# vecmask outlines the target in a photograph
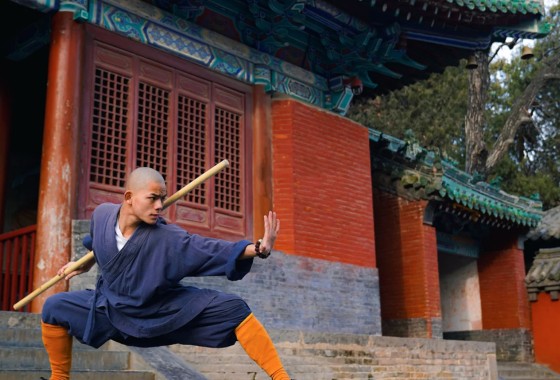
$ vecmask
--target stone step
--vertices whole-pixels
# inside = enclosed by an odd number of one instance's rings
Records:
[[[6,328],[40,328],[40,314],[32,313],[18,312],[6,311],[2,311],[0,314],[0,330]]]
[[[499,370],[498,373],[500,376],[507,379],[523,377],[538,377],[547,379],[548,378],[552,379],[559,378],[554,376],[547,372],[542,370],[538,370],[534,368],[529,368],[522,370]]]
[[[155,380],[155,376],[154,373],[146,371],[72,371],[72,380],[98,380],[102,379],[119,380]],[[50,375],[50,371],[46,370],[8,370],[2,369],[0,372],[0,378],[3,380],[38,380],[42,377],[48,379]]]
[[[364,363],[364,358],[351,358],[352,352],[344,351],[345,357],[336,358],[330,357],[313,356],[309,351],[303,355],[297,355],[305,350],[296,348],[285,349],[279,348],[282,344],[277,347],[283,363],[292,378],[299,380],[367,379],[372,379],[372,368],[371,363]],[[174,349],[187,356],[190,364],[198,371],[211,380],[236,379],[268,379],[259,367],[255,365],[239,345],[224,349],[220,349],[219,355],[215,349],[179,346]],[[215,366],[217,360],[219,364]]]
[[[237,344],[231,347],[220,349],[215,349],[187,346],[172,346],[172,350],[188,360],[190,365],[210,380],[229,380],[233,379],[246,380],[261,380],[269,379],[266,375],[247,355],[238,343]],[[297,355],[298,350],[277,348],[280,356],[285,367],[293,379],[300,380],[326,380],[339,379],[330,368],[333,364],[332,358],[316,357],[308,355]]]
[[[205,373],[206,378],[209,380],[271,380],[264,372],[260,372],[234,373],[222,371],[220,372],[216,371],[216,372]],[[321,369],[319,368],[309,373],[305,373],[289,372],[290,375],[293,380],[341,380],[350,379],[350,377],[344,377],[338,374],[334,375],[331,373],[326,373]],[[354,377],[355,379],[366,380],[372,380],[371,376],[364,375],[362,378]]]
[[[93,370],[91,369],[111,371],[109,370],[124,370],[128,368],[129,356],[128,352],[111,351],[97,350],[74,350],[72,358],[72,368],[75,370]],[[0,346],[0,368],[5,369],[50,369],[47,353],[44,348],[5,346]]]
[[[39,328],[28,329],[24,328],[9,328],[7,329],[0,329],[0,346],[30,347],[43,347],[41,332]],[[86,350],[95,350],[95,349],[80,342],[74,338],[73,345],[73,349]]]
[[[376,364],[377,361],[382,361],[391,357],[387,356],[380,356],[374,352],[358,348],[350,349],[320,349],[313,347],[300,346],[298,347],[292,347],[281,342],[274,342],[280,357],[297,357],[303,360],[316,360],[316,358],[325,358],[331,363],[364,364]],[[201,361],[205,361],[207,357],[218,355],[225,360],[230,360],[231,356],[240,357],[246,357],[246,354],[239,344],[230,347],[217,349],[178,345],[173,348],[174,351],[195,356]]]
[[[500,362],[497,363],[499,380],[560,380],[560,374],[555,373],[545,366],[533,363]]]
[[[537,375],[535,376],[531,375],[525,376],[527,375],[519,376],[506,376],[498,375],[498,380],[554,380],[559,378],[557,377],[541,376]]]
[[[73,344],[73,356],[72,379],[98,379],[125,380],[129,379],[186,380],[207,380],[204,376],[197,372],[183,360],[172,353],[167,347],[150,348],[128,347],[110,341],[98,349],[93,348],[83,344],[74,339]],[[0,379],[32,379],[37,380],[42,376],[46,378],[50,377],[48,358],[42,342],[40,327],[40,314],[1,311],[0,316]]]

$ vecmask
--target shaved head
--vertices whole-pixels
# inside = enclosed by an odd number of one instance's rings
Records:
[[[141,167],[132,171],[129,175],[126,181],[123,203],[119,213],[119,226],[124,236],[125,231],[133,231],[140,223],[155,224],[164,208],[164,200],[167,194],[165,181],[160,173],[153,169],[146,167]]]
[[[157,182],[162,184],[166,184],[161,174],[157,171],[153,169],[146,167],[141,167],[132,171],[127,179],[125,187],[125,191],[136,191],[141,189],[145,189],[152,182]]]

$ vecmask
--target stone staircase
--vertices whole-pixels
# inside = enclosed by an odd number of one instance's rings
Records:
[[[413,359],[401,359],[397,343],[383,354],[383,344],[379,345],[372,353],[370,345],[358,335],[318,334],[305,334],[304,338],[298,337],[299,332],[279,331],[274,330],[269,332],[273,339],[284,365],[294,380],[339,380],[356,379],[365,380],[410,378],[464,380],[484,380],[489,379],[476,370],[469,373],[466,367],[465,372],[451,373],[444,370],[439,372],[428,369],[425,362]],[[241,347],[237,344],[231,347],[218,349],[176,345],[169,348],[180,357],[188,359],[189,364],[209,380],[229,380],[233,379],[254,380],[264,380],[269,379],[247,356]],[[533,363],[497,362],[498,378],[489,377],[493,380],[560,380],[560,374],[552,371],[545,366]],[[411,374],[410,367],[423,368],[424,374]],[[436,344],[442,341],[432,340]],[[423,356],[419,352],[416,357]]]
[[[487,379],[488,375],[481,376],[482,371],[488,364],[469,367],[461,356],[464,348],[463,343],[441,340],[411,339],[345,334],[304,333],[296,331],[269,331],[285,366],[294,380],[357,380],[419,378],[432,380],[449,379],[458,380]],[[268,380],[267,376],[246,354],[239,344],[227,348],[217,349],[178,345],[154,348],[130,348],[110,341],[97,351],[76,341],[74,342],[72,380],[234,380]],[[39,314],[0,312],[0,380],[20,380],[48,378],[50,374],[48,358],[41,341]],[[560,376],[542,365],[498,362],[498,380],[560,380]],[[454,361],[454,368],[441,366],[442,361]],[[482,347],[478,357],[478,361],[487,355],[486,348]],[[447,358],[442,360],[435,357],[437,352]]]
[[[560,374],[553,371],[542,365],[531,363],[505,362],[498,362],[498,372],[499,380],[560,380]]]
[[[291,347],[291,344],[275,337],[280,332],[270,331],[280,356],[285,367],[294,380],[317,380],[374,379],[372,372],[372,365],[373,360],[370,355],[355,348],[351,350],[342,350],[335,347],[322,349],[301,347],[297,348]],[[270,379],[246,354],[238,343],[231,347],[219,349],[177,345],[169,348],[180,357],[188,358],[189,364],[209,380],[266,380]]]
[[[205,378],[179,359],[166,348],[143,349],[137,348],[128,348],[113,342],[109,342],[97,350],[73,340],[72,380],[98,380],[102,379],[121,380],[154,380],[175,379],[204,380]],[[40,316],[35,314],[1,311],[0,316],[0,380],[37,380],[43,377],[48,379],[50,375],[50,368],[47,355],[41,340],[40,323]]]

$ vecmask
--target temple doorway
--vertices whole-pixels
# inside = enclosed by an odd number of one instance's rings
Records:
[[[482,321],[479,280],[478,276],[477,259],[475,258],[439,252],[438,257],[440,289],[441,308],[442,318],[442,329],[443,333],[455,331],[470,331],[482,329]]]

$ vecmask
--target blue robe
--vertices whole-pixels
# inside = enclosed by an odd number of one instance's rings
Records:
[[[222,311],[229,310],[234,320],[228,329],[234,329],[250,311],[243,301],[241,309],[236,302],[237,296],[229,295],[213,290],[181,285],[179,280],[189,276],[225,276],[230,280],[241,280],[250,270],[253,259],[237,260],[250,242],[246,240],[231,242],[190,234],[176,225],[168,224],[161,217],[154,225],[140,224],[119,253],[115,237],[115,227],[120,208],[119,204],[104,204],[96,207],[91,220],[91,246],[101,273],[94,291],[69,292],[46,301],[43,312],[43,321],[67,326],[72,334],[85,343],[98,346],[108,339],[113,339],[126,342],[127,338],[136,345],[142,345],[143,338],[150,345],[157,345],[161,338],[177,332],[190,324],[198,326],[203,324],[199,319],[202,314],[207,318],[215,318],[217,309],[221,310],[219,319],[228,319]],[[221,346],[225,343],[208,343],[203,340],[183,343],[213,346]],[[87,298],[89,305],[86,321],[82,308],[75,310]],[[56,309],[69,308],[70,316],[64,317]],[[231,344],[231,331],[226,345]],[[164,344],[172,344],[165,340]]]

